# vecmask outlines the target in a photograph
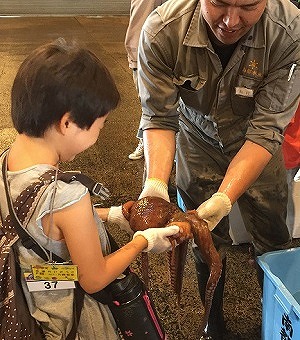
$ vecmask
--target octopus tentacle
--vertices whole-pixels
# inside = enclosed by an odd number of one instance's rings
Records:
[[[209,266],[210,274],[206,287],[204,308],[205,312],[202,322],[199,328],[199,334],[204,335],[204,330],[207,324],[214,294],[217,285],[222,272],[222,263],[221,258],[219,254],[214,246],[211,234],[207,226],[207,223],[199,218],[196,211],[187,211],[187,218],[193,223],[191,223],[194,240],[199,249],[201,256],[205,263]],[[206,245],[205,247],[202,245]]]
[[[130,201],[126,202],[126,203],[122,205],[122,210],[123,216],[126,217],[124,218],[128,220],[130,219],[131,211],[132,208],[135,202],[136,201]]]
[[[173,249],[169,253],[169,261],[170,279],[171,285],[177,297],[178,306],[181,298],[181,294],[183,282],[183,276],[187,253],[188,247],[188,240],[186,240]]]
[[[172,237],[170,239],[173,246],[170,256],[170,276],[172,286],[179,302],[182,287],[184,266],[185,265],[189,239],[193,238],[199,249],[202,258],[206,263],[210,270],[210,275],[207,283],[206,290],[204,308],[205,312],[199,328],[199,334],[205,338],[205,329],[208,319],[212,303],[214,292],[222,272],[222,262],[219,254],[214,246],[212,238],[206,222],[200,218],[195,210],[184,213],[174,204],[157,197],[146,197],[134,202],[131,201],[124,204],[122,211],[125,217],[128,221],[133,231],[142,230],[149,228],[159,228],[174,224],[180,227],[182,236],[175,239],[180,243],[176,248],[174,245],[175,241]],[[147,283],[148,277],[148,264],[145,259],[147,254],[142,257],[142,276]]]

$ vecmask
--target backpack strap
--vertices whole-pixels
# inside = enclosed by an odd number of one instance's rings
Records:
[[[67,183],[70,183],[74,181],[78,181],[86,187],[87,187],[91,195],[99,196],[102,200],[106,200],[110,196],[109,191],[102,183],[98,182],[87,176],[78,171],[69,171],[61,172],[63,171],[58,171],[57,179],[61,180]],[[53,181],[55,177],[55,171],[49,171],[45,173],[40,177],[45,181]]]
[[[31,249],[44,260],[47,261],[49,260],[49,251],[39,245],[37,241],[33,238],[29,234],[22,225],[27,223],[32,215],[36,206],[38,200],[41,195],[47,187],[47,185],[41,181],[33,183],[20,193],[13,205],[11,196],[9,192],[8,182],[7,177],[7,155],[5,155],[3,160],[2,167],[2,173],[5,191],[9,213],[9,222],[14,225],[15,230],[19,237],[23,246],[28,249]],[[55,254],[53,254],[53,259],[59,262],[63,262],[65,261]]]
[[[6,224],[9,229],[9,224],[13,224],[14,228],[9,230],[9,233],[13,238],[18,236],[23,246],[28,249],[31,249],[45,261],[49,261],[49,255],[48,251],[40,246],[28,233],[22,225],[27,224],[33,213],[39,198],[45,189],[47,188],[42,181],[40,181],[33,183],[20,193],[13,205],[11,194],[10,196],[7,174],[7,154],[9,149],[7,149],[1,153],[1,158],[3,155],[2,168],[2,176],[5,190],[7,206],[8,208],[9,214],[6,219],[2,221],[3,230],[0,230],[3,234]],[[61,262],[60,256],[54,260]],[[41,189],[44,185],[44,190]]]
[[[47,262],[49,259],[49,251],[38,244],[35,239],[31,237],[29,233],[23,228],[22,224],[30,219],[37,204],[39,198],[51,181],[45,183],[43,180],[33,183],[24,190],[21,193],[16,200],[13,207],[11,196],[9,192],[7,177],[7,155],[5,155],[2,166],[2,172],[8,208],[9,210],[9,218],[5,220],[6,222],[13,225],[21,241],[23,246],[34,251],[39,256]],[[78,283],[76,283],[76,288],[74,291],[73,307],[74,315],[74,319],[72,327],[66,339],[67,340],[74,340],[76,337],[77,330],[82,309],[83,306],[85,293]],[[64,262],[64,260],[56,254],[52,253],[52,258],[57,262]],[[1,228],[0,233],[5,233]]]
[[[66,340],[75,340],[76,338],[77,330],[79,323],[80,317],[84,302],[85,292],[81,287],[77,281],[76,283],[76,289],[74,290],[73,309],[74,313],[73,318],[73,322],[72,327],[69,333],[66,338]]]

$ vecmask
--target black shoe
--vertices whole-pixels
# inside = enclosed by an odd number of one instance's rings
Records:
[[[221,317],[221,320],[214,319],[209,321],[206,331],[207,332],[205,336],[202,336],[203,340],[224,340],[224,336],[226,332],[225,323],[223,317]]]

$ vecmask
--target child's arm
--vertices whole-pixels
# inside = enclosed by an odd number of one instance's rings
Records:
[[[93,293],[102,289],[115,279],[127,268],[140,252],[144,250],[149,246],[149,242],[155,243],[155,246],[162,246],[163,251],[167,249],[166,243],[167,237],[177,233],[179,229],[178,227],[169,230],[153,229],[149,239],[148,234],[137,236],[131,241],[117,251],[109,255],[104,257],[102,253],[99,237],[94,218],[89,194],[86,194],[81,200],[74,204],[59,211],[54,213],[53,218],[54,224],[61,230],[67,245],[73,263],[78,265],[79,271],[79,282],[83,289],[89,293]]]

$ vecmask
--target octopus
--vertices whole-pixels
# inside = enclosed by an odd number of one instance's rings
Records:
[[[122,205],[122,211],[124,216],[128,221],[133,231],[144,230],[151,228],[160,228],[172,225],[176,225],[180,227],[180,236],[176,238],[172,236],[170,240],[172,247],[169,253],[169,259],[170,277],[171,285],[177,297],[179,303],[182,288],[184,269],[188,247],[189,240],[193,238],[200,251],[201,257],[209,267],[210,275],[206,287],[204,306],[204,314],[198,330],[198,333],[201,339],[206,339],[205,329],[208,322],[214,292],[222,272],[222,263],[221,258],[213,243],[210,231],[205,221],[200,218],[195,210],[190,210],[186,212],[182,212],[176,204],[168,202],[162,198],[149,196],[135,201],[130,201]],[[142,265],[141,272],[146,285],[149,283],[148,262],[148,258],[147,253],[142,253]]]

